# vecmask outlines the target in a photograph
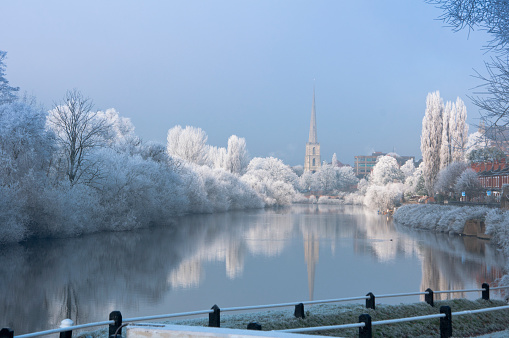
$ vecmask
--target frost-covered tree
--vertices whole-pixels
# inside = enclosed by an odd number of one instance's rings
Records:
[[[365,198],[364,203],[369,207],[376,210],[383,211],[390,209],[399,204],[400,200],[401,200],[403,195],[404,187],[402,183],[390,183],[385,186],[374,185],[370,185],[367,189]]]
[[[470,30],[479,29],[484,30],[494,38],[487,43],[487,48],[496,51],[497,55],[485,63],[487,75],[482,75],[478,71],[476,77],[482,81],[480,96],[472,98],[472,102],[481,109],[481,113],[489,123],[496,127],[508,125],[509,121],[509,61],[508,57],[509,53],[509,2],[505,0],[494,0],[490,1],[478,0],[426,0],[443,10],[443,14],[440,18],[450,27],[456,31],[466,28]]]
[[[22,181],[24,176],[29,174],[40,176],[47,176],[49,168],[49,164],[54,150],[54,135],[45,129],[46,119],[47,113],[35,105],[23,99],[19,99],[9,104],[0,105],[0,158],[0,175],[3,179],[4,184],[12,184],[16,182]]]
[[[463,101],[458,97],[455,104],[453,104],[449,123],[450,133],[450,137],[451,155],[450,162],[460,162],[464,161],[465,157],[465,153],[467,148],[468,136],[468,125],[466,121],[467,117],[467,112],[466,107]]]
[[[420,162],[422,163],[413,171],[412,175],[406,177],[405,182],[405,195],[409,197],[415,195],[426,195],[427,191],[425,190],[423,174],[424,162]]]
[[[454,111],[453,106],[451,102],[447,102],[445,105],[442,118],[442,135],[440,149],[440,168],[441,170],[447,167],[451,163],[452,159],[452,146],[451,141],[452,125],[450,125],[451,120],[455,122]]]
[[[408,159],[400,168],[400,169],[404,175],[405,179],[413,174],[416,169],[415,166],[414,162],[412,159]]]
[[[339,161],[338,161],[336,153],[333,153],[332,159],[331,162],[332,165],[337,167],[339,165]]]
[[[200,128],[196,128],[191,126],[187,126],[184,128],[178,125],[168,131],[167,142],[167,151],[170,156],[174,156],[191,163],[202,165],[206,163],[208,154],[207,141],[208,137],[204,131]]]
[[[227,149],[223,147],[208,146],[207,151],[207,163],[209,167],[217,169],[221,168],[222,169],[226,170],[228,160]]]
[[[295,172],[298,177],[301,177],[303,175],[304,171],[304,166],[302,165],[295,165],[297,166],[292,166],[292,170]]]
[[[247,149],[246,142],[244,138],[240,138],[236,135],[232,135],[228,140],[227,156],[226,163],[226,170],[230,172],[235,174],[242,175],[245,171],[250,161]]]
[[[130,119],[125,117],[120,116],[119,112],[112,108],[104,111],[97,111],[97,120],[104,120],[105,125],[109,126],[106,133],[105,138],[106,145],[118,151],[125,152],[132,154],[137,153],[142,150],[139,148],[142,143],[141,139],[135,134],[135,128]]]
[[[107,120],[98,117],[98,112],[92,111],[93,105],[91,99],[85,97],[75,89],[66,93],[62,102],[49,111],[48,120],[48,126],[55,132],[63,157],[66,162],[65,172],[68,179],[71,184],[77,183],[84,173],[88,173],[93,176],[95,170],[93,162],[89,161],[89,156],[92,150],[105,145],[110,126]]]
[[[295,189],[298,185],[298,177],[289,166],[285,165],[281,160],[272,157],[264,158],[254,157],[249,164],[246,172],[241,179],[252,187],[264,200],[265,204],[270,205],[286,205],[291,203],[297,193]]]
[[[404,178],[404,174],[400,169],[397,160],[391,156],[386,155],[379,157],[374,167],[370,176],[370,182],[375,185],[383,186],[391,182],[401,182]]]
[[[459,192],[454,189],[458,179],[461,175],[467,168],[469,166],[464,162],[453,162],[447,167],[443,169],[439,172],[435,186],[435,190],[442,193],[451,195]]]
[[[470,199],[478,194],[483,189],[479,181],[478,176],[476,172],[470,168],[467,168],[460,176],[457,181],[455,185],[455,191],[460,192],[465,192],[467,198]]]
[[[425,115],[422,122],[421,149],[424,165],[423,176],[426,188],[429,194],[434,194],[433,188],[440,168],[440,154],[442,135],[442,126],[443,102],[438,91],[427,94]]]
[[[475,162],[498,161],[506,157],[505,153],[501,150],[499,148],[493,147],[490,147],[486,148],[476,149],[469,152],[467,158],[470,162]]]
[[[469,154],[474,150],[493,147],[492,146],[491,141],[486,137],[485,133],[484,133],[480,131],[477,131],[467,136],[469,137],[468,138],[465,148],[466,148],[465,153],[465,160],[469,160]]]
[[[7,103],[11,103],[17,98],[16,93],[19,89],[19,87],[13,87],[9,85],[9,81],[5,77],[6,66],[5,64],[6,52],[0,50],[0,105]]]

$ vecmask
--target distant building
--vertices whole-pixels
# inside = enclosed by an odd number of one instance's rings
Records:
[[[354,156],[354,169],[355,175],[359,178],[365,178],[369,174],[370,174],[373,168],[376,164],[378,157],[388,155],[394,157],[397,161],[400,166],[404,165],[408,160],[412,160],[415,164],[415,156],[400,156],[393,153],[388,153],[390,154],[379,152],[374,152],[370,155],[364,156],[365,155]]]
[[[315,91],[313,87],[313,96],[311,118],[310,124],[309,139],[306,145],[306,150],[304,166],[304,170],[305,172],[309,171],[313,173],[320,169],[321,164],[320,149],[320,145],[317,141],[316,111],[315,106]]]
[[[385,153],[379,152],[374,152],[370,155],[364,156],[365,155],[354,156],[354,169],[355,175],[359,178],[363,178],[369,174],[372,170],[375,165],[379,156],[387,155]]]

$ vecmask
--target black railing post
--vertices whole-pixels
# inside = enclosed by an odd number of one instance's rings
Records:
[[[446,316],[440,318],[440,330],[441,338],[448,338],[452,336],[452,319],[451,308],[448,306],[441,306],[440,309],[440,314],[444,313]]]
[[[9,328],[2,328],[0,331],[0,338],[13,338],[14,336],[14,331]]]
[[[370,308],[374,310],[375,310],[375,295],[371,292],[366,295],[367,296],[370,298],[366,299],[366,308]]]
[[[359,316],[359,323],[363,322],[366,325],[363,327],[359,327],[359,338],[372,338],[372,322],[371,318],[369,314],[363,314]]]
[[[482,292],[482,299],[485,300],[490,300],[490,295],[489,284],[483,282],[482,287],[484,290]]]
[[[304,305],[303,303],[300,303],[296,305],[295,306],[294,316],[297,318],[305,318]]]
[[[120,336],[122,332],[121,328],[122,324],[122,316],[120,311],[112,311],[109,315],[109,320],[113,320],[114,322],[115,323],[109,325],[109,337],[114,336],[114,338],[117,333]]]
[[[211,313],[209,313],[209,327],[220,327],[220,308],[216,305],[214,305],[211,309],[214,311]]]
[[[259,324],[255,322],[252,322],[248,324],[247,327],[248,330],[262,330],[262,326]]]
[[[74,325],[74,322],[70,319],[65,319],[61,321],[60,329],[61,328],[70,327]],[[59,338],[72,338],[72,330],[68,330],[70,331],[66,331],[60,332]]]
[[[429,288],[424,291],[428,293],[425,296],[425,302],[426,302],[433,307],[434,305],[434,295],[433,291]]]

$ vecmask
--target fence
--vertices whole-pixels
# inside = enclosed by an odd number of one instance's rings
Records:
[[[209,314],[209,327],[220,327],[221,312],[240,311],[295,306],[294,316],[298,318],[305,318],[304,306],[307,305],[364,300],[366,308],[376,309],[376,299],[394,297],[400,297],[420,295],[424,295],[426,303],[434,307],[434,294],[474,292],[481,292],[484,300],[490,300],[490,290],[508,289],[509,286],[505,286],[490,288],[489,284],[483,283],[480,289],[447,290],[443,291],[434,291],[429,288],[423,292],[375,295],[369,292],[366,296],[310,301],[238,307],[225,308],[221,309],[216,305],[208,310],[130,318],[124,319],[119,311],[111,312],[107,321],[78,325],[74,325],[71,319],[63,319],[60,328],[15,336],[14,331],[9,328],[0,329],[0,338],[31,338],[60,332],[60,338],[71,338],[73,330],[109,325],[109,336],[115,336],[122,333],[122,328],[131,323],[150,320],[156,320],[206,314]],[[508,309],[509,306],[505,306],[458,312],[451,312],[450,306],[441,306],[439,314],[371,322],[369,314],[360,314],[358,323],[331,326],[302,328],[282,330],[277,332],[299,333],[313,331],[319,331],[352,328],[359,328],[359,337],[372,337],[372,326],[429,319],[440,318],[440,327],[441,337],[452,337],[452,316],[456,316]],[[247,330],[262,330],[261,325],[257,323],[248,323]]]

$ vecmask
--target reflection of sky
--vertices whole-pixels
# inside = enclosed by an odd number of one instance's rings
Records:
[[[473,239],[397,228],[385,218],[358,207],[302,205],[280,210],[260,210],[189,216],[179,219],[173,228],[157,228],[121,233],[98,234],[76,239],[45,241],[9,247],[0,252],[0,264],[5,263],[13,273],[0,275],[0,290],[6,290],[2,296],[5,300],[0,306],[0,321],[14,328],[19,333],[55,327],[64,317],[70,317],[78,323],[104,320],[111,310],[120,310],[125,318],[133,316],[191,311],[210,308],[214,304],[224,307],[359,296],[371,292],[378,294],[421,291],[429,287],[433,290],[476,287],[485,281],[492,282],[500,273],[505,260],[498,252],[484,242]],[[381,300],[385,303],[413,302],[419,300],[418,296]],[[15,322],[15,318],[26,318],[26,308],[43,309],[31,315],[31,321]]]

